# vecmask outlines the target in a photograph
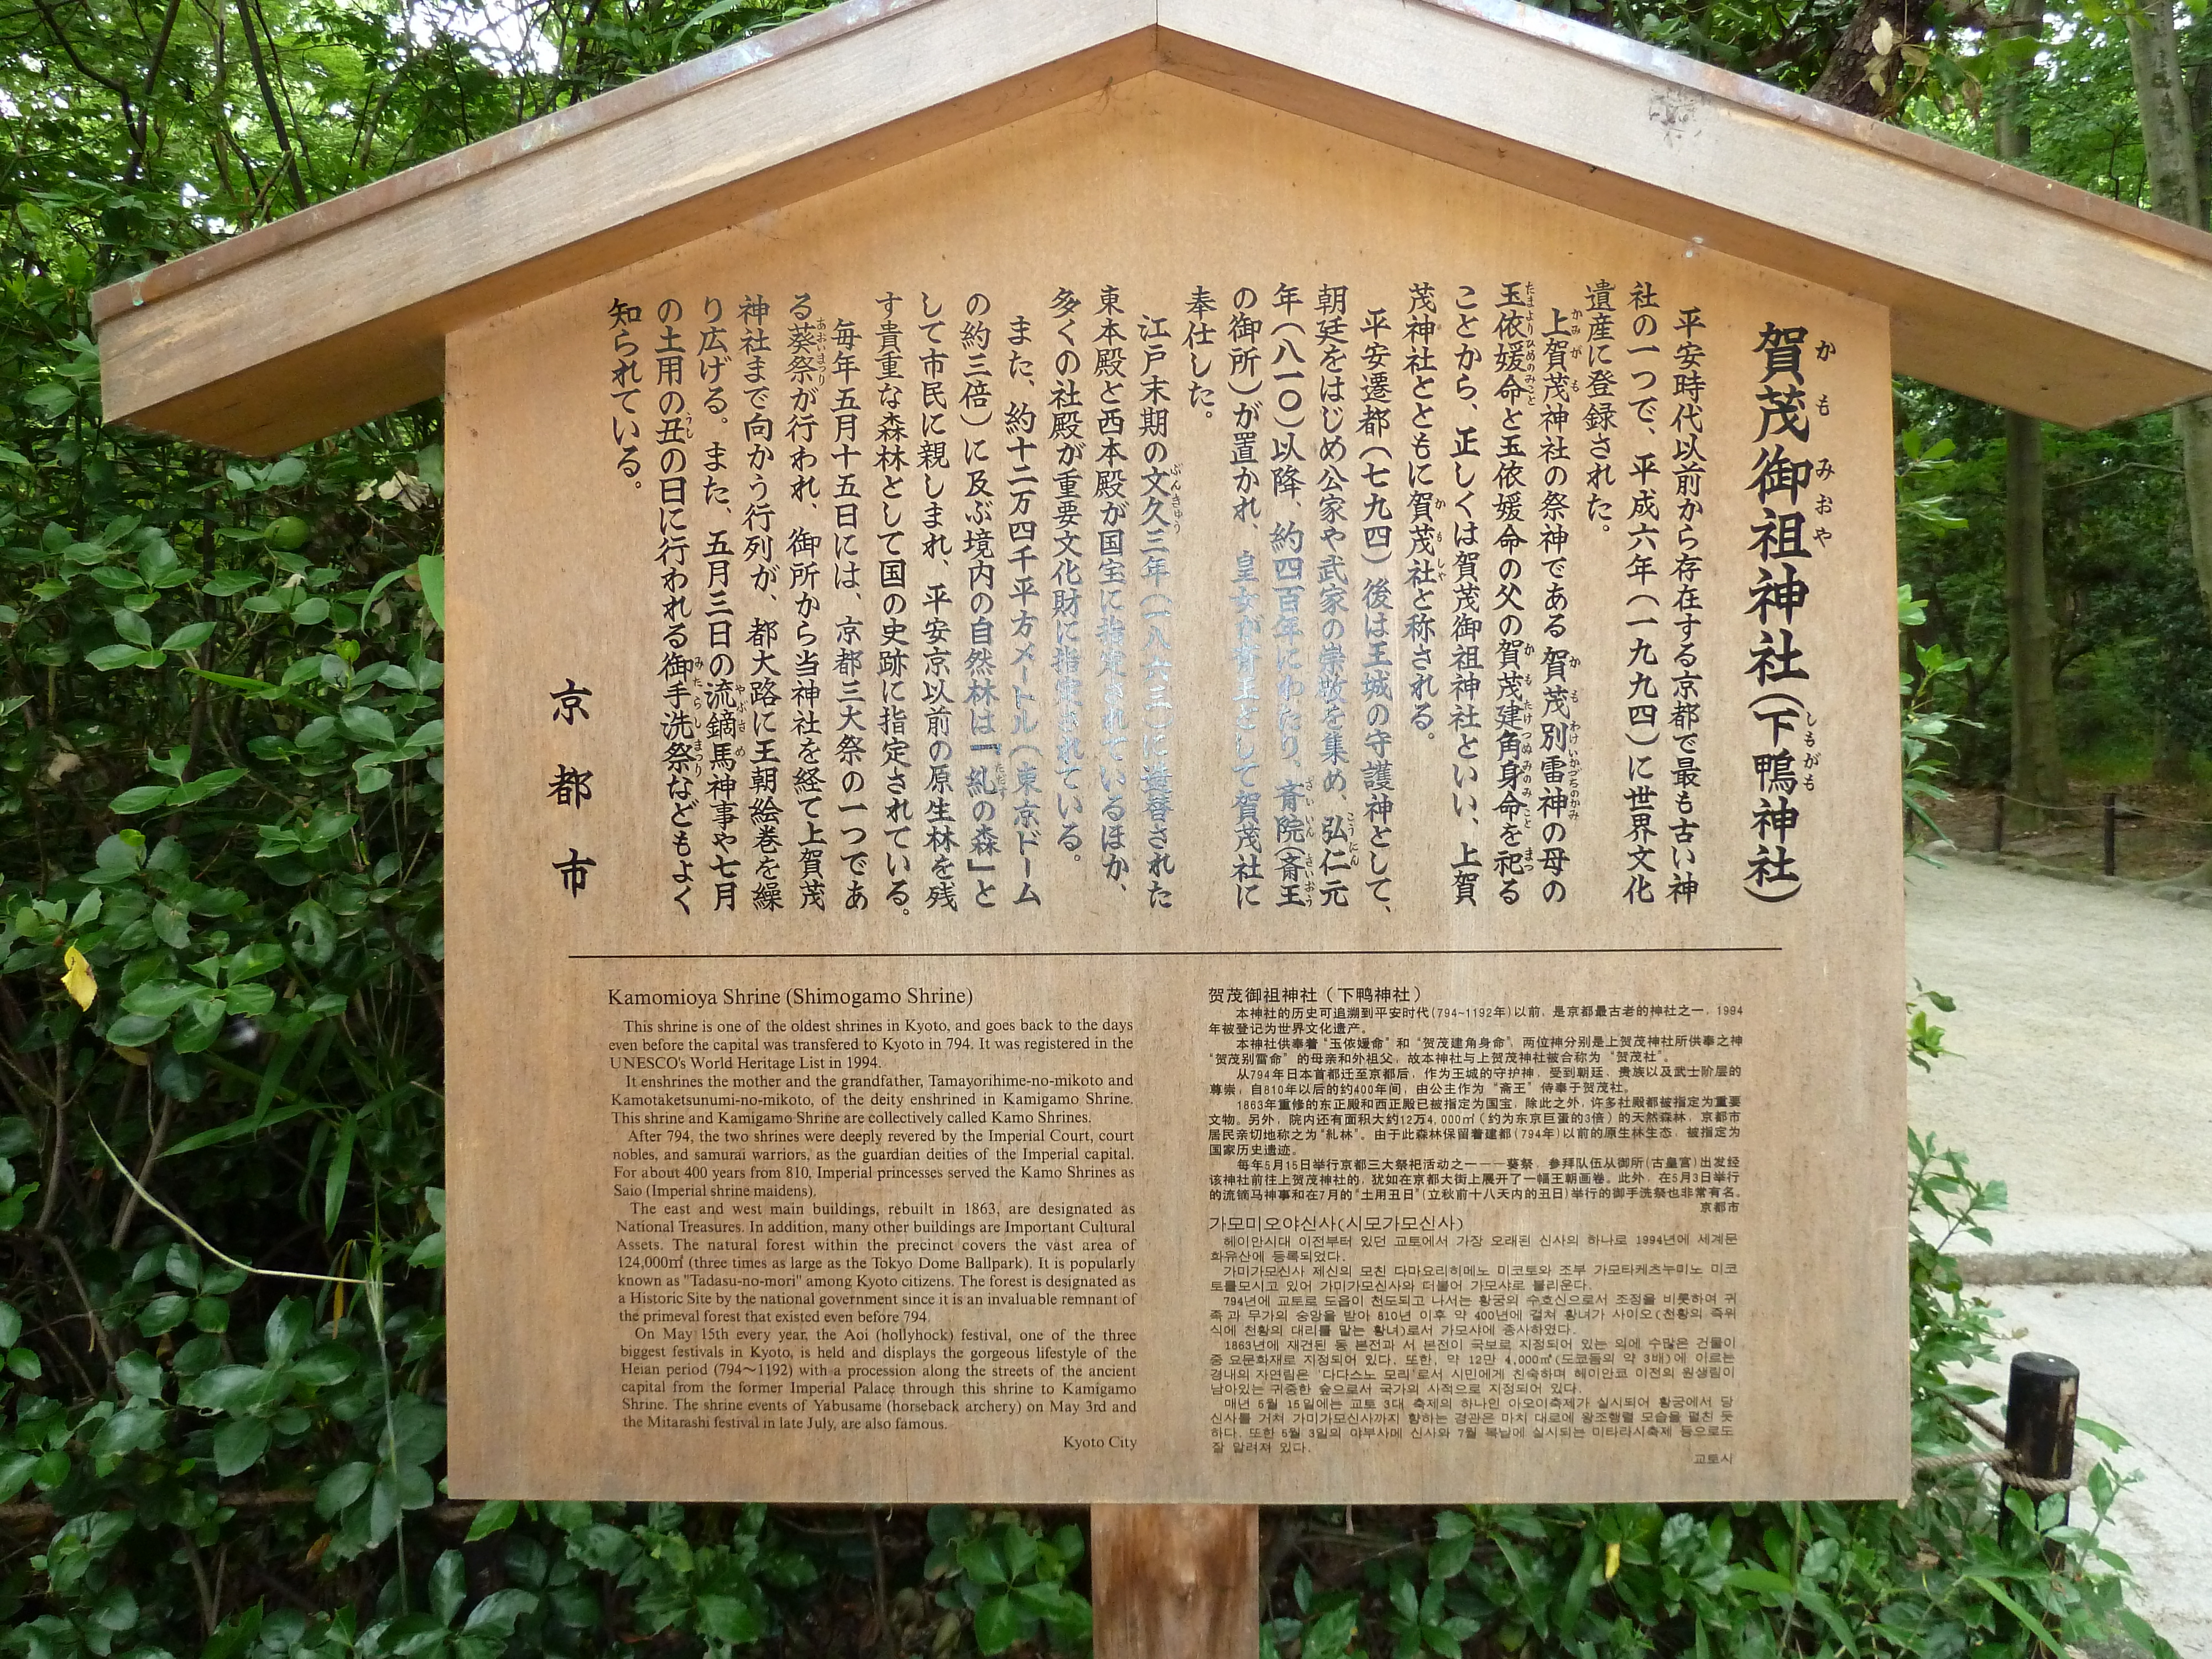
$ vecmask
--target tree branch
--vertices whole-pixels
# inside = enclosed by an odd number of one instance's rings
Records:
[[[98,1316],[83,1280],[65,1243],[56,1234],[46,1232],[42,1235],[59,1259],[80,1302],[95,1340],[112,1374],[117,1359],[106,1330]]]
[[[121,100],[126,120],[130,118],[132,107],[129,89],[124,83],[100,74],[84,62],[45,0],[33,0],[34,5],[47,26],[49,32],[63,52],[81,74],[111,91]]]
[[[129,1227],[139,1202],[137,1187],[143,1187],[149,1178],[152,1163],[159,1157],[173,1121],[177,1103],[173,1096],[165,1097],[162,1112],[153,1130],[147,1150],[137,1173],[137,1182],[126,1198],[112,1229],[109,1248],[119,1250],[128,1235]],[[153,1087],[149,1067],[148,1091]]]
[[[304,208],[309,204],[308,195],[301,177],[291,139],[263,58],[248,0],[235,0],[237,12],[243,29],[251,66],[276,137],[285,171],[294,190],[298,207]]]
[[[161,29],[151,53],[141,94],[141,106],[132,129],[132,149],[124,173],[124,183],[134,183],[145,159],[151,122],[151,99],[167,54],[182,0],[169,0]]]
[[[1878,119],[1893,112],[1903,64],[1894,58],[1897,43],[1917,43],[1926,32],[1929,0],[1862,0],[1808,92],[1812,97]],[[1887,23],[1893,43],[1887,53],[1876,53],[1874,42],[1878,29]],[[1884,61],[1889,64],[1882,89],[1877,90],[1869,73]]]

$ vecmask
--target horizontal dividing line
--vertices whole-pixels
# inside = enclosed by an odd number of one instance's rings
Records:
[[[1251,950],[1016,951],[839,952],[768,952],[570,953],[568,961],[836,961],[864,960],[1285,957],[1426,957],[1655,955],[1780,953],[1786,948],[1777,945],[1732,946],[1626,947],[1504,947],[1467,949],[1382,949],[1363,950],[1299,949]]]

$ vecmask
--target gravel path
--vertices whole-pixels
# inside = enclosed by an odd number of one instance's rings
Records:
[[[2075,1216],[2212,1211],[2212,910],[2178,905],[2132,891],[2078,884],[1954,859],[1938,867],[1907,861],[1908,963],[1913,979],[1958,999],[1957,1013],[1940,1018],[1955,1055],[1911,1078],[1911,1116],[1916,1127],[1967,1152],[1975,1174],[2007,1182],[2014,1214]]]

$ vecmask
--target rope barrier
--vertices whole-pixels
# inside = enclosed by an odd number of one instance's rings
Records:
[[[1968,1405],[1954,1403],[1954,1407],[1972,1424],[2001,1443],[2004,1441],[2006,1431],[2003,1425],[1991,1419]]]
[[[1992,1448],[1914,1459],[1913,1475],[1974,1466],[1988,1466],[1997,1474],[2002,1484],[2019,1489],[2038,1498],[2072,1492],[2084,1486],[2102,1460],[2096,1457],[2069,1476],[2055,1478],[2030,1475],[2016,1469],[2011,1452],[2001,1444]],[[2005,1432],[2003,1426],[1969,1406],[1952,1402],[1954,1409],[1975,1428],[2002,1443]]]
[[[1914,1471],[1916,1474],[1990,1463],[1996,1454],[1984,1451],[1975,1451],[1947,1455],[1917,1458],[1914,1459]]]
[[[2037,811],[2087,817],[2101,816],[2103,805],[2060,805],[2015,797],[2004,791],[1994,791],[1991,797]],[[2122,815],[2130,820],[2140,820],[2198,827],[2212,826],[2212,819],[2180,817],[2130,806],[2124,809]]]
[[[2096,1459],[2071,1475],[2059,1479],[2027,1475],[2014,1467],[2012,1455],[2002,1448],[1987,1450],[1914,1459],[1914,1475],[1976,1465],[1988,1465],[1998,1476],[2002,1485],[2017,1488],[2039,1498],[2076,1490],[2086,1485],[2091,1474],[2102,1462]]]

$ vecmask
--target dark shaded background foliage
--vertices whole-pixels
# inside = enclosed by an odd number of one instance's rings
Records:
[[[2126,782],[2150,769],[2164,782],[2187,782],[2203,774],[2203,757],[2212,746],[2212,638],[2191,558],[2170,418],[2163,412],[2084,433],[2045,426],[2046,547],[2063,744],[2074,764]],[[1956,454],[1942,481],[1948,510],[1966,521],[1961,531],[1901,548],[1901,574],[1926,603],[1928,621],[1913,635],[1968,659],[1966,671],[1947,684],[1946,708],[1960,718],[1952,729],[1955,775],[1971,785],[2002,785],[2010,765],[2010,679],[2002,531],[2006,438],[1998,410],[1928,388],[1905,387],[1899,398],[1923,428],[1953,441]]]
[[[720,1653],[759,1642],[784,1653],[895,1653],[1086,1644],[1080,1516],[442,1502],[440,411],[427,404],[260,465],[101,427],[86,301],[94,286],[803,10],[653,0],[536,0],[508,9],[396,0],[11,0],[0,4],[0,112],[9,140],[0,229],[0,1651],[40,1656]],[[2093,1540],[2019,1497],[2005,1537],[1971,1471],[1925,1482],[1913,1504],[1574,1508],[1270,1515],[1271,1645],[1317,1659],[1353,1650],[1793,1653],[2013,1651],[2119,1628],[2118,1586]],[[2082,469],[2077,637],[2155,641],[2130,659],[2160,717],[2202,733],[2204,643],[2157,581],[2172,496],[2154,421],[2066,444]],[[1804,88],[1846,73],[1879,6],[1817,2],[1609,9],[1608,24]],[[1914,1247],[1915,1433],[1930,1449],[1963,1442],[1940,1366],[1984,1351],[1988,1320],[1927,1240]],[[1930,629],[1987,665],[1966,696],[1989,696],[1988,558],[1923,549]],[[1893,106],[1914,73],[1930,119],[1966,120],[1978,59],[1945,21],[1925,64],[1844,88],[1863,106]],[[1964,499],[1993,465],[1985,413],[1908,390],[1914,417],[1960,441]],[[1954,1162],[1921,1150],[1915,1191],[1943,1229],[1980,1196]]]
[[[2168,784],[2212,781],[2204,761],[2212,746],[2212,632],[2193,573],[2172,420],[2160,412],[2086,433],[2045,425],[2046,559],[2057,649],[2061,732],[2071,771],[2118,783],[2138,781],[2148,770]],[[1941,486],[1965,527],[1954,535],[1901,537],[1900,574],[1927,604],[1927,621],[1912,636],[1972,664],[1944,686],[1960,780],[1973,785],[2002,785],[2009,769],[2011,668],[2006,630],[2003,525],[2005,440],[1999,410],[1929,387],[1899,383],[1898,419],[1954,447]],[[2032,167],[2100,194],[2139,205],[2147,184],[2121,9],[2082,0],[2056,8],[2031,85]],[[2200,177],[2212,177],[2212,10],[2198,6],[2179,14],[2185,89],[2198,139]],[[1986,150],[1989,137],[1958,102],[1948,114],[1923,99],[1909,114],[1944,137]],[[2201,795],[2197,816],[2212,817],[2212,798]]]

